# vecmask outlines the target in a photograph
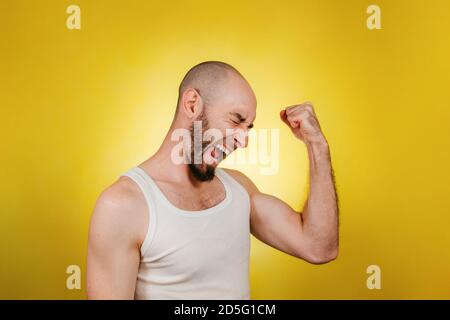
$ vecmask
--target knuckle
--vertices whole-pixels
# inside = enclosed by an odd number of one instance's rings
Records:
[[[311,114],[308,110],[304,109],[302,109],[301,111],[300,109],[299,115],[304,118],[306,118],[310,116]]]
[[[288,114],[288,115],[293,113],[298,107],[299,106],[291,106],[286,109],[286,114]]]
[[[307,101],[308,102],[305,102],[302,104],[303,108],[307,110],[312,111],[314,110],[313,104],[312,103]]]

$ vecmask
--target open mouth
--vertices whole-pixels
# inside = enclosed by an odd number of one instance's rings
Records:
[[[219,159],[221,156],[221,159],[225,159],[231,152],[225,146],[221,145],[215,145],[213,150],[215,155],[214,154],[214,158]]]
[[[216,144],[207,148],[205,154],[205,162],[209,164],[217,164],[221,161],[225,159],[233,150],[231,150],[228,148],[222,143],[218,144]]]

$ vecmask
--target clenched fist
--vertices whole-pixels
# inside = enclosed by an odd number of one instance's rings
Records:
[[[322,132],[318,121],[315,114],[312,104],[310,102],[306,102],[298,105],[289,106],[280,112],[280,116],[281,120],[287,124],[293,132],[295,136],[306,143],[315,143],[313,142],[327,143]]]

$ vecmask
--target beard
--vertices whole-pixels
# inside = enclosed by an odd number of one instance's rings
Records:
[[[195,179],[202,182],[209,181],[213,180],[213,179],[215,175],[215,167],[205,164],[195,164],[189,163],[191,164],[188,164],[190,171],[190,172]]]
[[[193,123],[190,129],[191,137],[191,151],[190,160],[188,165],[191,175],[197,180],[202,182],[209,181],[213,180],[215,173],[215,166],[210,165],[204,162],[203,155],[205,148],[209,145],[209,141],[203,141],[203,137],[200,137],[201,144],[197,146],[194,143],[195,139],[194,132],[194,125]],[[203,111],[196,121],[201,121],[202,127],[202,133],[209,129],[208,121],[204,111]],[[194,159],[195,154],[201,154],[201,163],[195,163]]]

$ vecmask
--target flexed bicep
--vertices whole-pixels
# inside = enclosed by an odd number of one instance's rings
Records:
[[[251,232],[256,238],[269,245],[288,254],[305,260],[314,263],[316,262],[314,258],[309,251],[310,244],[308,238],[304,235],[302,217],[301,213],[296,211],[286,203],[274,196],[261,193],[254,193],[251,198],[252,203],[251,220]]]

